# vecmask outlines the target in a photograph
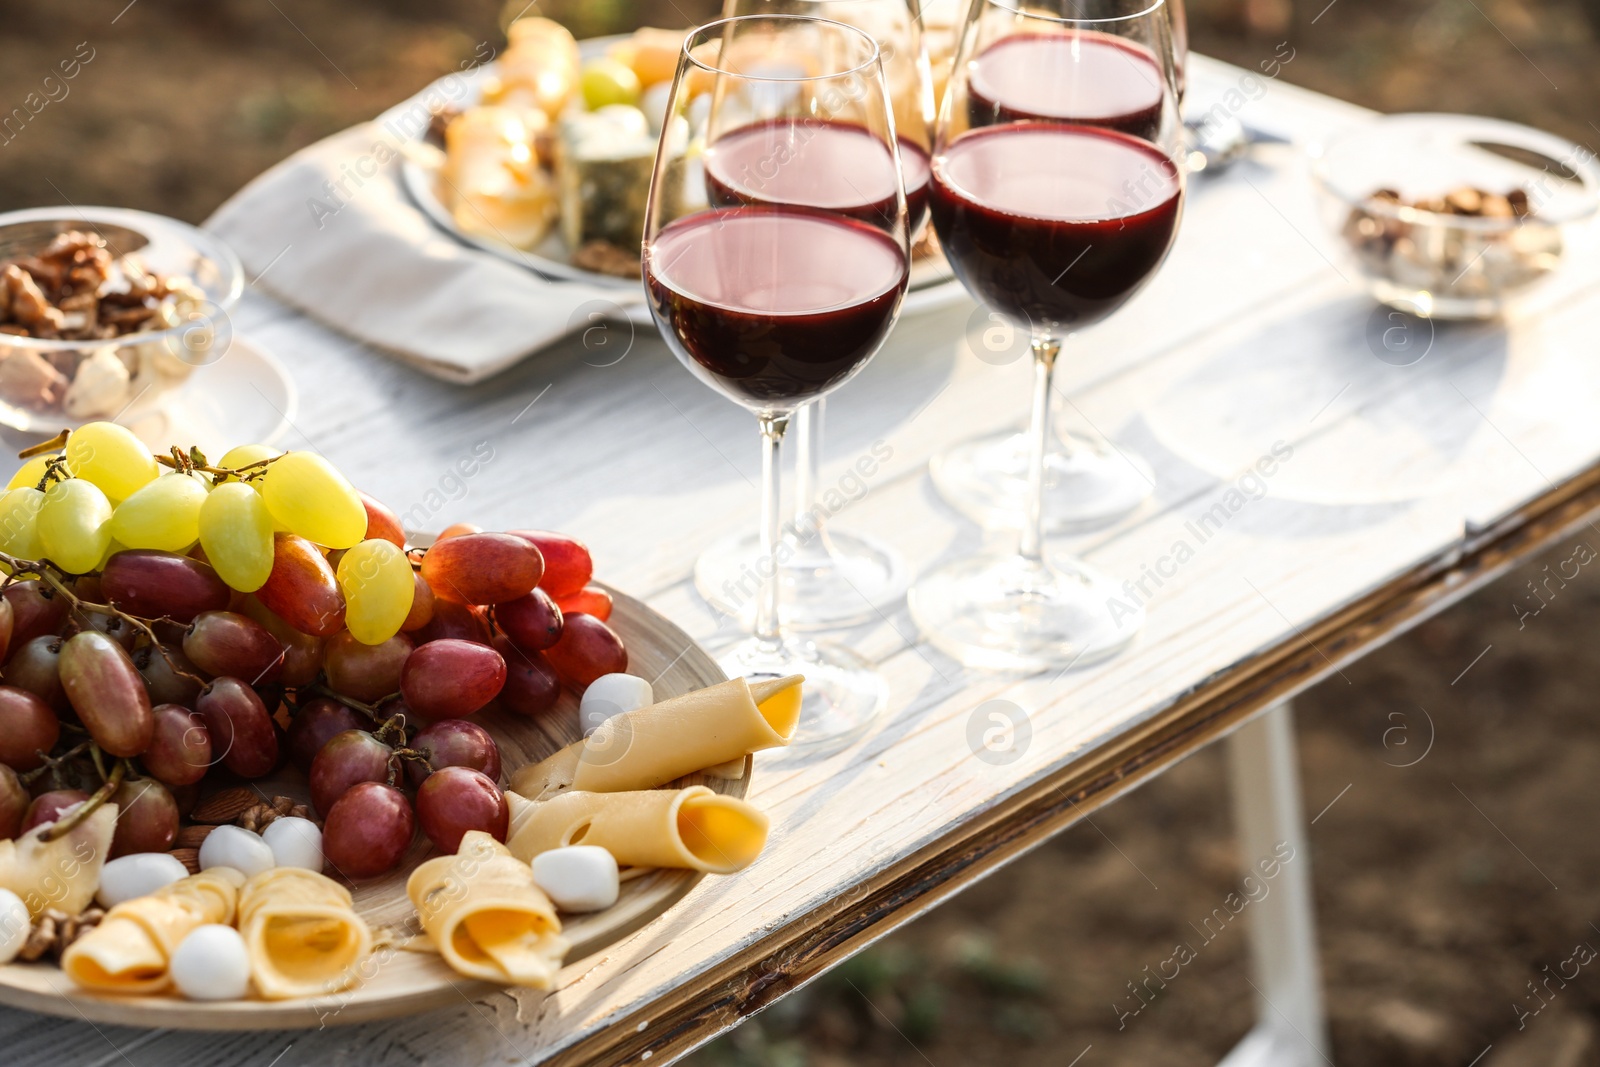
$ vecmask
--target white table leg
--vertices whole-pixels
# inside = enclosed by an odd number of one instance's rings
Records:
[[[1301,803],[1291,704],[1285,701],[1233,733],[1228,745],[1236,830],[1246,875],[1254,880],[1245,887],[1269,890],[1247,908],[1252,955],[1251,982],[1257,997],[1258,1024],[1222,1062],[1223,1067],[1331,1067],[1322,1002],[1310,873],[1310,853]],[[1284,859],[1273,878],[1265,878],[1261,862]]]

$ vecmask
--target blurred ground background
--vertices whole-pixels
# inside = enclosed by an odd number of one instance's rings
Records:
[[[1312,829],[1313,863],[1336,1060],[1347,1063],[1568,1067],[1600,1061],[1600,966],[1534,998],[1527,985],[1563,969],[1579,943],[1600,944],[1600,842],[1593,831],[1600,792],[1600,657],[1594,652],[1600,580],[1586,569],[1540,606],[1527,587],[1600,533],[1591,529],[1302,698],[1298,717],[1307,814],[1323,812]],[[1252,1023],[1242,924],[1227,928],[1150,1006],[1118,1027],[1118,1009],[1132,1006],[1127,984],[1158,963],[1238,884],[1222,752],[1213,748],[1049,844],[693,1057],[697,1067],[875,1067],[881,1065],[1068,1067],[1191,1065],[1213,1064]],[[500,36],[498,0],[78,0],[70,4],[9,0],[0,41],[0,115],[20,105],[65,58],[91,56],[57,98],[0,147],[0,209],[68,202],[137,206],[197,221],[270,163],[413,92]],[[1534,123],[1593,146],[1600,142],[1599,0],[1194,0],[1189,11],[1194,48],[1250,66],[1286,38],[1298,51],[1284,78],[1383,110],[1465,110]],[[712,12],[705,0],[542,0],[538,7],[585,36],[652,24],[681,27]]]

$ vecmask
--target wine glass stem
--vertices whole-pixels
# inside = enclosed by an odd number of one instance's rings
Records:
[[[1050,430],[1050,405],[1054,366],[1061,347],[1060,339],[1042,338],[1036,335],[1031,342],[1034,364],[1034,379],[1031,418],[1029,430],[1028,485],[1026,514],[1022,530],[1019,553],[1028,560],[1038,562],[1043,560],[1043,504],[1046,455]]]
[[[754,636],[762,652],[777,653],[781,647],[782,639],[779,623],[779,597],[780,593],[778,549],[781,536],[781,491],[779,461],[780,444],[789,422],[789,413],[758,415],[762,446],[761,558],[757,566],[764,583],[756,607]]]
[[[823,518],[816,505],[820,482],[821,442],[825,400],[819,399],[800,408],[794,417],[795,475],[795,513],[793,532],[802,555],[826,555],[826,544],[823,539]]]

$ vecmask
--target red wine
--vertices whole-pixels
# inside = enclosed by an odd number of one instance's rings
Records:
[[[902,249],[886,233],[862,222],[801,208],[753,206],[702,212],[673,221],[658,233],[644,260],[644,279],[654,315],[670,345],[690,369],[724,394],[755,409],[789,408],[819,396],[847,379],[876,352],[893,323],[907,284],[907,262]]]
[[[766,204],[808,207],[856,218],[878,226],[888,226],[895,216],[895,183],[885,142],[860,125],[842,122],[785,119],[757,123],[732,130],[710,143],[704,154],[708,201],[716,206]],[[907,207],[908,234],[914,235],[926,219],[930,165],[927,151],[901,136],[899,141]]]
[[[972,127],[1028,120],[1066,122],[1106,127],[1154,141],[1159,133],[1165,89],[1163,73],[1152,52],[1133,42],[1085,30],[1064,34],[1021,34],[1002,38],[984,49],[976,58],[969,84],[969,116]]]
[[[985,303],[1017,320],[1063,333],[1093,324],[1117,309],[1156,271],[1172,244],[1181,210],[1181,183],[1174,164],[1154,146],[1124,134],[1096,127],[1028,122],[988,127],[960,136],[934,163],[931,187],[932,218],[946,256],[968,290]]]

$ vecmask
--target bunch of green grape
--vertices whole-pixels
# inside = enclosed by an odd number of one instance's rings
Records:
[[[185,813],[209,787],[299,767],[324,826],[324,856],[339,872],[356,879],[394,869],[411,848],[418,824],[435,846],[452,852],[467,829],[506,834],[498,749],[487,729],[464,719],[488,707],[488,714],[542,715],[554,708],[563,686],[580,691],[598,676],[626,669],[627,651],[608,625],[611,597],[590,582],[594,565],[585,545],[559,534],[530,530],[490,533],[466,524],[447,528],[431,549],[410,548],[396,513],[357,489],[318,453],[241,445],[212,463],[196,450],[157,456],[121,425],[91,422],[29,459],[0,496],[0,658],[0,840],[55,820],[92,797],[120,806],[113,855],[171,849]]]

